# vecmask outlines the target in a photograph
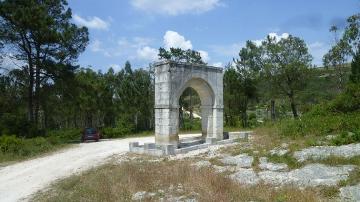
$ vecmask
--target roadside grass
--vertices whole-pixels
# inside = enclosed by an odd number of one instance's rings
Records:
[[[0,136],[0,167],[10,165],[21,161],[33,159],[52,154],[52,153],[78,145],[80,141],[81,134],[79,129],[71,129],[67,130],[50,131],[48,135],[43,137],[27,138],[20,138],[13,135],[12,136],[4,135]],[[133,134],[125,135],[118,139],[122,139],[132,137],[142,137],[154,135],[153,131],[144,131],[137,133]]]
[[[34,159],[36,158],[40,158],[44,156],[50,155],[57,152],[76,146],[76,144],[62,144],[54,146],[52,148],[45,151],[43,151],[33,152],[25,155],[21,155],[10,153],[6,153],[0,152],[0,167],[8,166],[9,165],[23,161],[28,160]]]
[[[156,193],[155,195],[143,201],[159,201],[161,197],[166,200],[169,195],[174,197],[179,196],[195,197],[200,201],[301,201],[323,201],[322,196],[314,190],[310,189],[304,189],[302,190],[291,187],[275,188],[273,186],[261,185],[249,187],[242,186],[236,183],[224,175],[217,174],[212,170],[207,168],[199,169],[190,166],[188,161],[171,161],[149,162],[140,162],[132,161],[122,163],[119,165],[110,163],[83,173],[79,175],[75,175],[59,181],[54,184],[48,189],[38,193],[30,201],[131,201],[132,195],[137,192],[142,191]],[[170,188],[178,186],[180,184],[183,188],[180,190]],[[158,191],[164,189],[164,193]]]

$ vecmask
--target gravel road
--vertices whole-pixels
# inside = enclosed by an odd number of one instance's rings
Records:
[[[138,138],[132,138],[104,141],[89,143],[83,143],[70,148],[43,157],[22,162],[0,168],[0,201],[5,202],[22,201],[27,199],[33,194],[40,190],[45,188],[55,181],[55,180],[63,178],[75,173],[86,170],[92,167],[97,166],[105,162],[114,154],[125,154],[128,150],[129,142],[136,141],[141,143],[148,142],[154,142],[154,137],[140,137]],[[192,136],[195,134],[185,135],[188,136]]]

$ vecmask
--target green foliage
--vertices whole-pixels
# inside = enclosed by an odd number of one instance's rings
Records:
[[[123,119],[119,119],[116,124],[116,127],[112,128],[113,127],[108,127],[101,130],[102,138],[119,138],[124,137],[134,132],[135,126],[130,122],[122,118]]]
[[[350,79],[349,77],[350,82],[354,83],[355,84],[359,84],[360,86],[360,52],[357,52],[355,55],[351,64],[351,70]]]
[[[17,138],[17,137],[13,135],[14,136],[0,136],[0,162],[12,160],[22,159],[48,152],[56,148],[59,145],[54,145],[45,138],[41,137],[31,138],[32,139]]]
[[[80,142],[81,132],[79,129],[68,129],[64,130],[60,130],[52,131],[48,132],[45,136],[41,137],[25,138],[21,137],[17,137],[14,135],[4,135],[0,136],[0,163],[6,161],[20,160],[23,159],[39,155],[44,153],[49,152],[62,147],[69,143]]]
[[[184,131],[201,131],[201,119],[193,118],[192,121],[188,118],[184,118],[184,124],[183,128],[180,128]]]
[[[291,154],[286,154],[281,156],[277,155],[268,155],[268,159],[270,162],[279,163],[283,163],[287,164],[290,169],[293,169],[298,168],[302,166],[303,165],[296,160]]]
[[[186,50],[182,50],[181,48],[170,48],[170,50],[167,50],[163,48],[159,48],[159,53],[158,55],[160,59],[171,60],[177,62],[184,62],[194,64],[206,64],[201,57],[200,52],[195,51],[190,49]]]
[[[76,68],[73,64],[81,53],[85,50],[89,40],[87,27],[78,27],[71,22],[72,14],[66,0],[42,1],[31,0],[23,1],[5,0],[0,2],[0,44],[4,44],[1,48],[25,64],[20,67],[22,68],[11,71],[11,73],[15,73],[19,83],[22,83],[22,96],[26,97],[28,117],[27,115],[28,120],[36,125],[39,123],[40,111],[40,104],[45,106],[47,99],[47,90],[60,80],[65,80]]]
[[[332,139],[331,142],[334,145],[342,145],[354,143],[359,143],[360,141],[360,128],[358,131],[352,132],[343,132],[339,135]]]
[[[287,136],[291,136],[295,137],[297,136],[318,135],[320,136],[324,135],[335,134],[340,133],[344,131],[352,131],[357,130],[360,126],[360,113],[347,113],[345,114],[341,113],[337,114],[329,113],[325,115],[316,115],[306,114],[298,120],[288,119],[282,120],[278,123],[276,125],[279,130],[281,135]]]

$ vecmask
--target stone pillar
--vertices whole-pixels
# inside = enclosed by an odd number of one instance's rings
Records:
[[[211,108],[208,115],[207,134],[207,142],[213,142],[217,140],[222,140],[223,138],[223,108],[219,107],[220,108]]]
[[[202,121],[201,119],[202,131],[202,138],[205,140],[207,136],[208,132],[208,127],[209,115],[211,115],[212,111],[212,106],[201,106],[201,117]]]
[[[213,108],[213,137],[217,139],[218,140],[222,140],[223,138],[223,108],[221,107],[216,107],[218,108]]]
[[[155,128],[155,139],[156,145],[173,145],[177,147],[179,142],[178,131],[178,124],[179,109],[177,108],[155,108],[155,117],[156,121]]]
[[[173,96],[172,81],[171,64],[167,63],[157,65],[155,68],[155,74],[156,72],[155,81],[155,108],[155,141],[156,145],[173,145],[177,147],[179,142],[178,131],[178,122],[179,110],[178,106],[173,106],[171,102]]]

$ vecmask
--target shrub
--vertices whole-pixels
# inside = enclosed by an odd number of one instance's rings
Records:
[[[62,129],[64,130],[59,130],[49,131],[46,136],[47,138],[52,144],[65,143],[79,142],[81,137],[81,130],[79,129]]]
[[[288,136],[297,136],[316,135],[320,135],[337,134],[339,133],[358,130],[360,127],[360,113],[355,112],[353,113],[346,113],[348,114],[341,113],[337,114],[329,113],[326,115],[318,115],[306,114],[298,120],[290,119],[283,120],[279,122],[276,126],[279,130],[281,135]]]
[[[355,132],[344,132],[332,139],[331,142],[334,145],[341,145],[355,143],[360,142],[360,130],[359,130]]]
[[[24,141],[23,143],[22,139],[18,138],[14,135],[10,136],[0,136],[0,151],[3,153],[19,153],[20,149],[24,147]]]
[[[132,131],[127,128],[121,128],[117,127],[115,128],[105,128],[101,130],[101,134],[103,138],[120,138],[125,136],[131,133]]]

